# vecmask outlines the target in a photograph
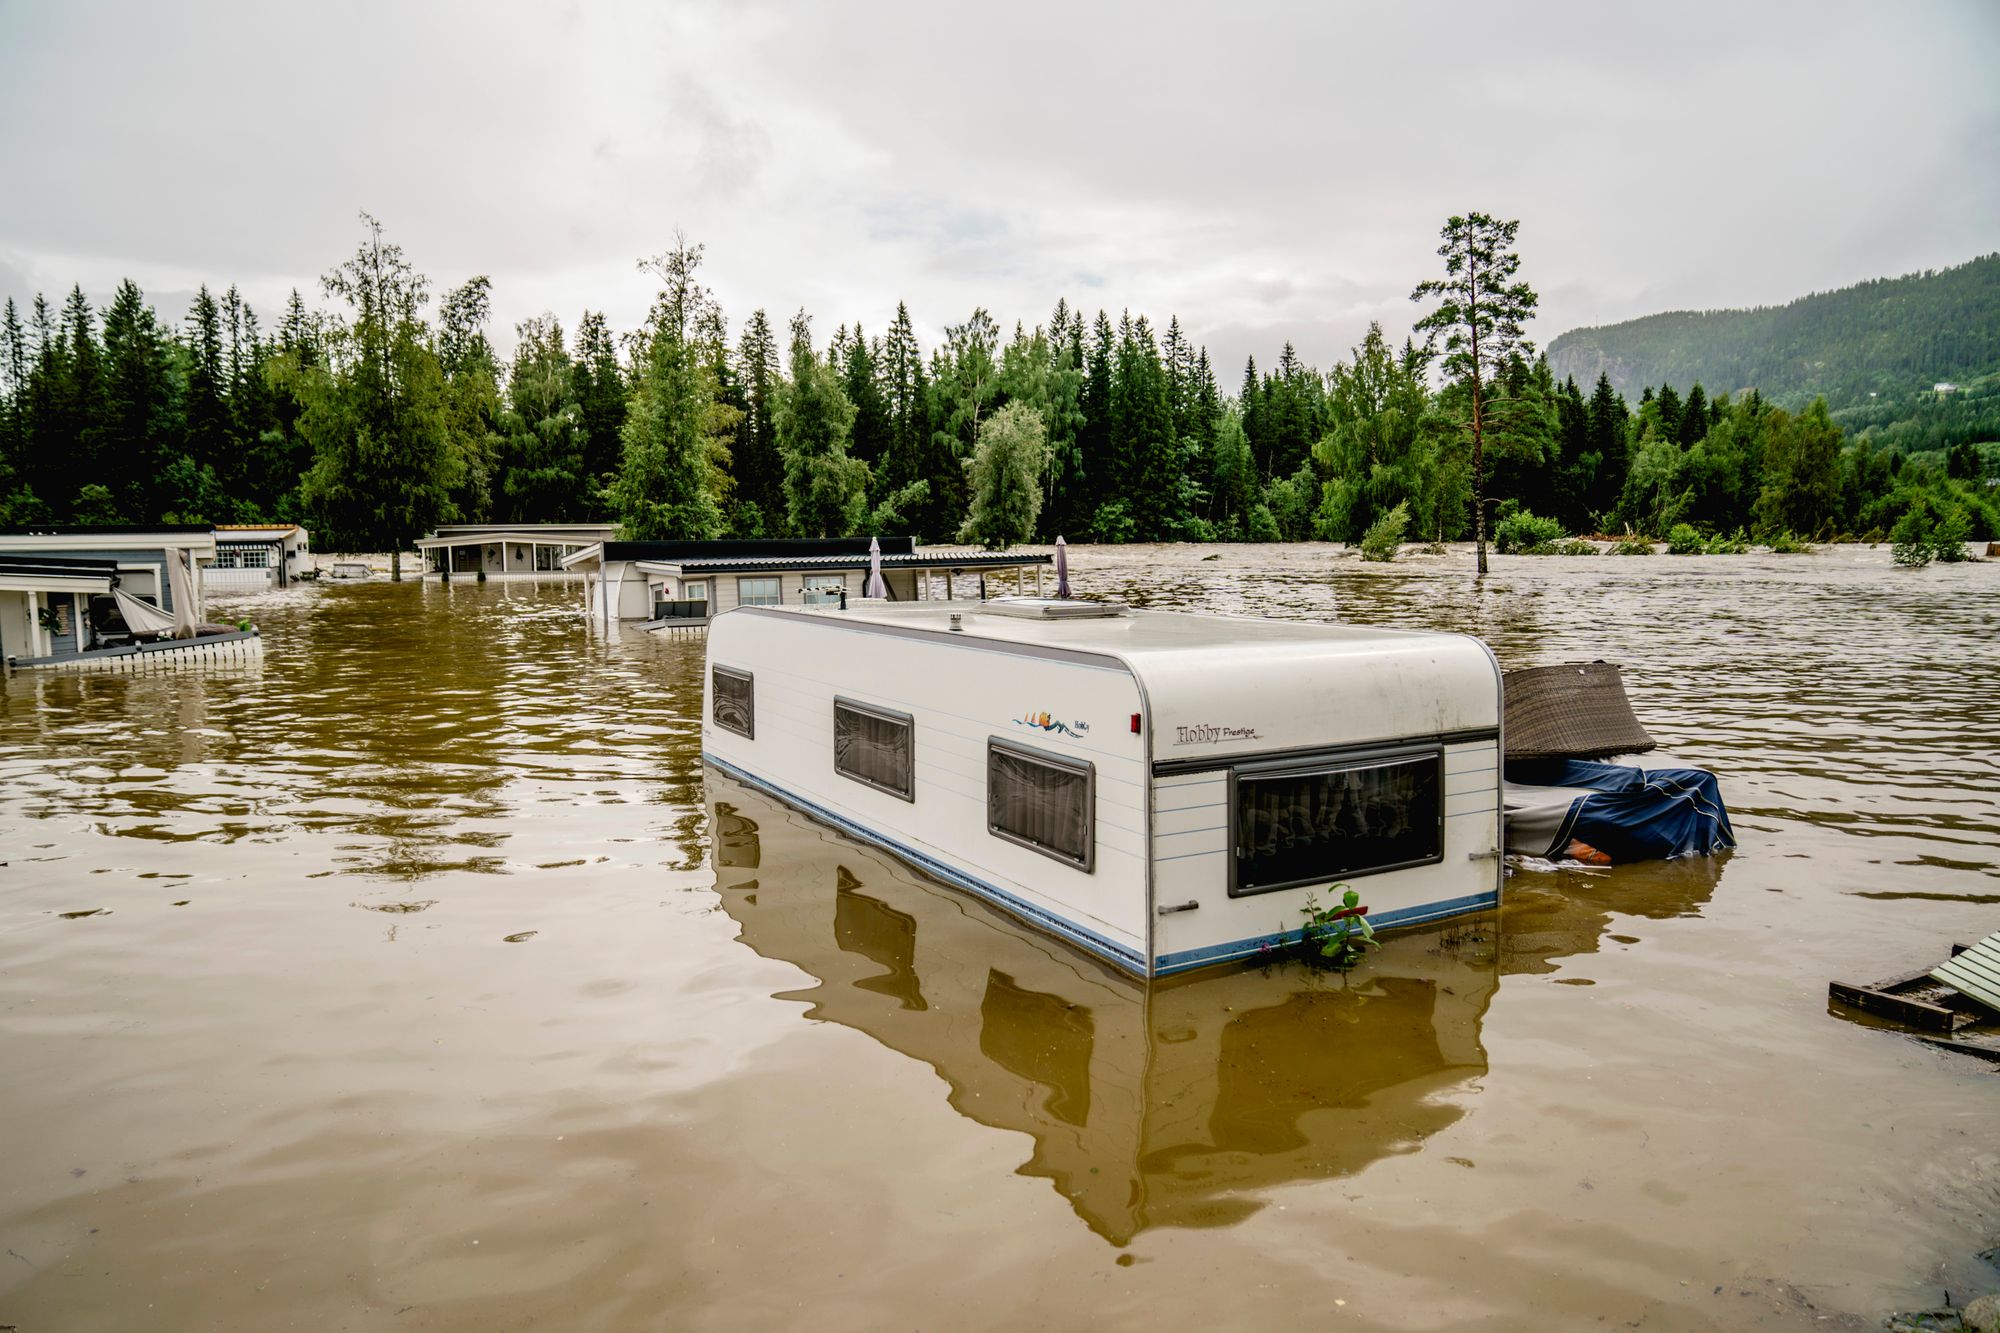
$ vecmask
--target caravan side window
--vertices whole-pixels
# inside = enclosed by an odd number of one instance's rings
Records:
[[[987,777],[988,825],[990,833],[1091,873],[1094,869],[1094,764],[1051,754],[995,738],[989,740]]]
[[[754,679],[751,673],[715,665],[712,669],[712,720],[719,726],[754,740]]]
[[[1246,766],[1231,771],[1231,802],[1234,825],[1234,855],[1229,893],[1232,897],[1339,880],[1442,861],[1443,754],[1435,749],[1422,752],[1330,759],[1321,763]]]
[[[889,711],[837,697],[834,702],[834,768],[841,775],[909,801],[914,801],[913,762],[913,718],[907,714]]]

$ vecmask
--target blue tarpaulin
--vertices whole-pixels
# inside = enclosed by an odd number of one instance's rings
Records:
[[[1567,789],[1575,792],[1538,856],[1560,855],[1572,840],[1582,842],[1621,862],[1704,855],[1735,846],[1735,837],[1713,773],[1693,768],[1642,768],[1591,761],[1554,759],[1516,761],[1506,765],[1505,781],[1530,789]],[[1531,836],[1539,844],[1547,825],[1541,826]],[[1515,837],[1509,836],[1510,849],[1523,850]]]

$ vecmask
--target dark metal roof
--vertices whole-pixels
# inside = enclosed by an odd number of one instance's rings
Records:
[[[114,560],[70,558],[53,554],[26,554],[0,553],[0,573],[17,576],[96,577],[117,578],[117,564]]]
[[[608,541],[603,544],[603,561],[641,561],[682,564],[698,560],[773,561],[795,564],[817,557],[859,556],[866,563],[870,537],[829,539],[731,539],[708,541]],[[910,555],[915,549],[914,537],[891,537],[880,539],[883,555]]]
[[[211,524],[147,524],[137,525],[119,524],[115,525],[34,525],[23,527],[0,528],[0,536],[65,536],[120,535],[157,533],[164,534],[207,534],[215,531]]]

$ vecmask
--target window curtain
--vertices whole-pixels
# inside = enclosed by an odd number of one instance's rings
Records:
[[[1085,773],[1055,767],[996,748],[989,754],[989,819],[992,825],[1080,863],[1087,859],[1089,829],[1088,778]]]

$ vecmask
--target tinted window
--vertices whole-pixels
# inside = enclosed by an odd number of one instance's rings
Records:
[[[718,666],[712,669],[712,695],[711,718],[717,725],[749,738],[754,738],[754,683],[752,674]]]
[[[999,836],[1090,872],[1094,865],[1094,767],[1088,763],[1035,751],[998,740],[991,740],[988,755],[988,830]]]
[[[834,766],[838,773],[907,800],[913,800],[913,721],[908,715],[883,710],[837,698],[834,707]]]
[[[1422,754],[1271,771],[1237,770],[1233,776],[1235,857],[1231,896],[1325,882],[1442,860],[1442,754],[1434,751]]]

